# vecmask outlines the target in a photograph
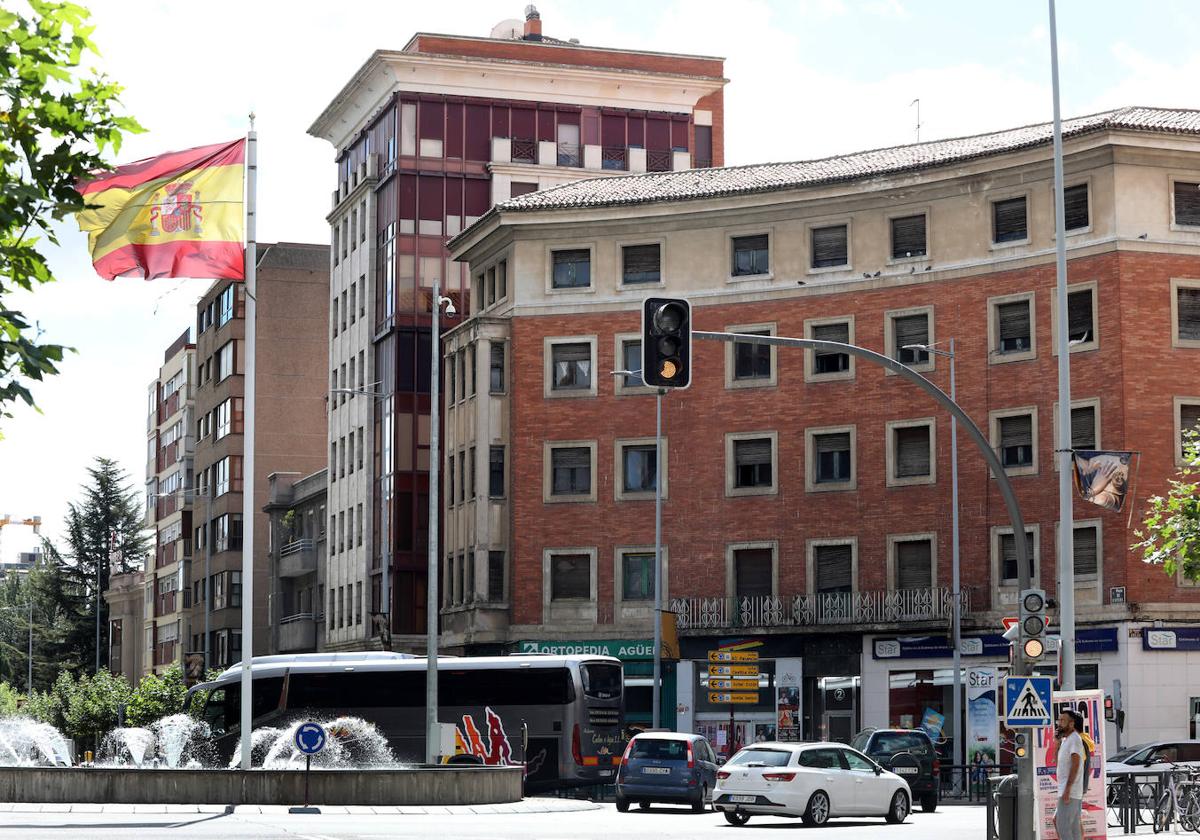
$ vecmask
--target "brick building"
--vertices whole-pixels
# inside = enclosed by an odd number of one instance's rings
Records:
[[[257,271],[255,499],[254,592],[255,655],[267,654],[274,635],[268,629],[270,581],[268,504],[271,474],[293,470],[307,476],[325,467],[327,383],[323,374],[327,357],[326,326],[328,322],[327,276],[329,249],[324,245],[288,243],[259,243]],[[241,282],[217,281],[197,304],[194,468],[196,491],[192,570],[187,583],[191,590],[189,652],[208,651],[210,667],[226,667],[241,659],[241,611],[242,575],[245,330],[245,288]]]
[[[448,372],[445,394],[444,615],[447,642],[465,651],[643,640],[651,637],[655,401],[637,377],[609,373],[640,368],[640,303],[647,294],[684,295],[693,302],[695,329],[823,338],[866,346],[910,364],[949,392],[948,360],[904,347],[956,339],[959,401],[995,446],[1015,485],[1032,547],[1034,580],[1054,592],[1057,493],[1052,422],[1056,412],[1053,186],[1050,125],[801,162],[585,181],[503,203],[448,244],[472,276],[471,317],[444,337],[445,368],[476,371],[465,388]],[[788,674],[801,689],[799,738],[846,738],[863,725],[918,725],[926,709],[950,712],[950,421],[913,385],[846,355],[703,341],[694,346],[693,385],[664,399],[664,582],[681,633],[681,661],[667,673],[663,720],[726,743],[729,708],[707,703],[706,650],[737,638],[761,652],[765,675],[759,703],[739,709],[737,742],[775,734],[775,679]],[[1200,119],[1193,111],[1129,108],[1069,120],[1064,124],[1073,446],[1141,452],[1129,502],[1135,520],[1180,462],[1180,430],[1200,420]],[[1128,742],[1181,735],[1200,708],[1200,591],[1137,558],[1128,518],[1076,500],[1074,534],[1080,688],[1124,683]],[[970,440],[960,436],[960,495],[965,666],[1007,666],[999,619],[1015,611],[1016,546],[1000,495]],[[474,291],[490,284],[493,272],[508,278],[508,297],[495,305]]]
[[[376,51],[311,126],[310,134],[328,140],[336,150],[338,178],[328,219],[332,227],[330,281],[329,546],[327,572],[326,648],[355,649],[371,641],[374,623],[346,622],[346,611],[382,611],[389,614],[397,649],[424,648],[429,451],[430,301],[435,277],[461,313],[469,291],[463,266],[450,261],[443,242],[476,221],[497,201],[587,177],[628,172],[671,171],[723,164],[723,60],[718,58],[591,47],[542,35],[540,15],[530,6],[525,20],[504,21],[487,38],[417,33],[400,51]],[[481,292],[489,305],[506,294],[503,275]]]

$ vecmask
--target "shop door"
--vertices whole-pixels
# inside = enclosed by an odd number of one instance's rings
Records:
[[[855,733],[855,715],[853,711],[826,711],[823,717],[823,729],[825,739],[833,742],[850,743]]]

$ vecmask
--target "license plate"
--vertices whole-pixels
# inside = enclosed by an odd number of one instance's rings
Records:
[[[600,770],[599,775],[603,777],[612,776],[614,771],[612,770]]]
[[[670,768],[660,767],[643,767],[641,771],[645,774],[655,774],[666,775],[671,773]]]
[[[751,804],[757,802],[757,796],[753,795],[732,795],[728,798],[732,803],[747,804]]]
[[[909,767],[900,767],[898,768],[894,768],[894,772],[901,775],[919,775],[919,768]]]

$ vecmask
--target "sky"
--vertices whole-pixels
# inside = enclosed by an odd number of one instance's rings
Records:
[[[592,45],[723,56],[726,60],[726,164],[802,160],[915,141],[919,98],[922,140],[965,135],[1050,120],[1052,113],[1047,3],[1036,0],[1011,0],[1005,4],[935,0],[742,0],[719,3],[708,0],[537,1],[545,34]],[[121,102],[148,130],[127,140],[117,163],[235,138],[247,131],[247,113],[256,112],[259,141],[259,240],[326,243],[330,194],[335,185],[334,149],[305,133],[313,121],[375,49],[401,49],[415,31],[485,36],[504,18],[522,18],[526,0],[417,2],[362,0],[346,3],[209,0],[200,7],[145,0],[81,0],[92,10],[100,56],[87,61],[125,87]],[[78,497],[89,465],[98,454],[119,461],[139,491],[145,476],[147,393],[167,346],[195,320],[194,306],[209,284],[200,280],[103,282],[92,271],[84,237],[71,221],[59,228],[61,247],[46,249],[57,283],[4,300],[40,323],[45,339],[74,347],[58,375],[32,388],[41,413],[20,405],[0,429],[0,513],[43,517],[43,534],[59,540],[68,503]],[[1126,105],[1200,107],[1194,80],[1200,76],[1200,16],[1192,0],[1060,0],[1058,25],[1063,116],[1075,116]],[[26,527],[0,531],[0,559],[10,559],[38,541]]]

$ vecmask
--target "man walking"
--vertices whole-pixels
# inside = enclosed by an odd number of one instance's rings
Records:
[[[1055,825],[1060,840],[1082,840],[1081,810],[1084,784],[1083,776],[1085,753],[1080,733],[1083,727],[1083,716],[1077,711],[1064,708],[1058,720],[1057,731],[1060,738],[1056,761],[1056,770],[1058,790],[1055,817]]]

